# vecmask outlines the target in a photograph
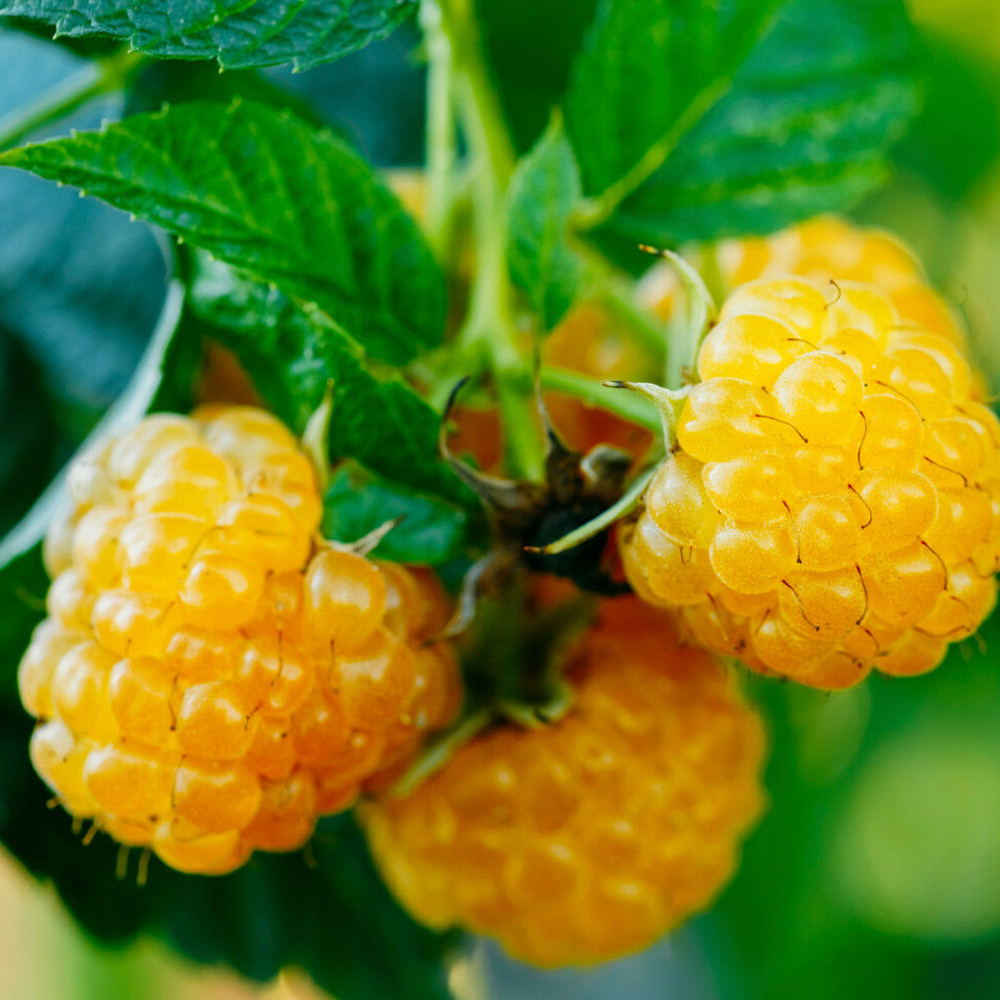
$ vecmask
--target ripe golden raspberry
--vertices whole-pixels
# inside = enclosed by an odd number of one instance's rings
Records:
[[[839,279],[835,289],[817,280],[787,277],[752,281],[734,290],[697,356],[700,381],[690,389],[677,422],[677,447],[659,469],[647,492],[645,512],[622,532],[622,560],[633,588],[650,602],[674,607],[697,641],[711,650],[741,657],[750,667],[828,689],[857,683],[873,668],[896,675],[921,673],[938,665],[949,642],[973,633],[993,606],[1000,541],[1000,423],[980,401],[956,331],[922,323],[874,284]]]
[[[710,902],[734,871],[739,841],[762,808],[760,773],[764,742],[759,716],[741,699],[726,668],[703,653],[677,645],[668,618],[631,597],[603,602],[598,619],[575,645],[566,675],[577,691],[574,706],[562,720],[544,729],[526,731],[504,726],[488,730],[460,748],[446,765],[405,798],[385,798],[359,807],[380,870],[397,897],[419,920],[438,928],[457,925],[497,938],[513,957],[544,967],[597,963],[640,949]]]
[[[350,805],[363,782],[416,751],[421,735],[447,721],[456,709],[457,677],[449,650],[423,644],[441,625],[444,598],[430,577],[315,541],[322,504],[312,466],[288,430],[273,417],[250,407],[214,406],[186,417],[155,415],[73,463],[69,476],[73,512],[49,533],[44,554],[53,580],[47,599],[48,618],[39,626],[18,670],[24,707],[40,721],[30,743],[34,767],[73,816],[88,818],[125,844],[151,847],[166,863],[185,871],[220,874],[240,866],[254,849],[291,850],[306,842],[318,817]]]

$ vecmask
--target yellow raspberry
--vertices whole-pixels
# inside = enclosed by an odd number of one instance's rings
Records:
[[[666,616],[630,597],[603,602],[597,620],[573,647],[567,674],[577,693],[573,708],[561,721],[543,729],[524,731],[504,725],[488,730],[462,746],[446,764],[405,798],[386,797],[359,807],[377,863],[393,892],[416,918],[438,929],[456,925],[497,938],[512,956],[542,967],[595,963],[639,950],[709,904],[734,871],[740,840],[763,807],[760,777],[764,743],[760,718],[740,697],[726,668],[704,654],[678,646]]]
[[[318,817],[350,806],[364,782],[378,780],[415,753],[424,734],[446,723],[458,708],[457,666],[448,647],[426,645],[447,616],[443,593],[430,575],[324,545],[317,535],[323,505],[311,466],[288,429],[267,413],[250,407],[207,406],[190,417],[156,415],[75,461],[68,476],[73,509],[50,533],[44,553],[53,581],[47,600],[48,617],[37,629],[18,670],[22,702],[39,721],[30,745],[35,768],[74,817],[87,817],[125,844],[150,848],[176,869],[209,874],[228,872],[242,864],[253,850],[295,850],[310,836]]]
[[[691,387],[677,421],[677,444],[650,484],[641,517],[621,532],[622,560],[632,587],[649,602],[675,608],[688,633],[710,650],[742,658],[749,666],[822,688],[846,687],[861,680],[872,668],[896,675],[927,672],[940,662],[950,642],[973,633],[996,602],[994,574],[1000,554],[1000,422],[979,400],[972,373],[957,340],[902,314],[884,286],[840,279],[835,290],[813,278],[760,278],[734,290],[697,356],[700,381]],[[874,261],[851,260],[855,272],[874,274],[902,265],[884,241]]]

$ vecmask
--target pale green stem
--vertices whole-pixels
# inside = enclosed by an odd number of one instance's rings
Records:
[[[637,477],[619,500],[596,517],[556,540],[540,548],[531,548],[527,550],[549,555],[555,555],[569,550],[596,536],[639,507],[643,501],[646,488],[656,472],[655,466],[646,470]]]
[[[669,345],[666,359],[665,374],[666,387],[679,391],[694,376],[697,369],[697,358],[701,344],[717,315],[717,307],[701,275],[684,257],[671,251],[662,249],[655,251],[669,262],[677,274],[685,293],[685,306],[677,308],[669,326]]]
[[[301,439],[302,449],[311,461],[321,492],[325,493],[330,483],[329,429],[333,411],[334,382],[331,378],[327,383],[321,403],[309,418]]]
[[[431,742],[392,786],[390,794],[396,797],[405,797],[413,793],[417,787],[439,770],[454,756],[458,749],[485,729],[496,718],[493,709],[486,708],[477,711],[459,720],[451,729],[447,730]]]
[[[598,379],[572,371],[550,367],[543,367],[540,372],[540,380],[543,388],[567,394],[599,407],[655,433],[661,429],[661,420],[657,410],[640,394],[607,387]]]
[[[0,150],[12,147],[45,125],[59,120],[100,95],[121,89],[145,59],[142,54],[121,48],[108,57],[90,62],[79,72],[72,75],[41,95],[34,101],[0,118]]]
[[[480,358],[489,368],[496,384],[497,400],[503,423],[509,462],[515,474],[530,479],[540,479],[543,468],[542,446],[531,410],[530,395],[522,391],[525,364],[511,310],[512,293],[508,271],[507,246],[506,194],[515,161],[513,148],[503,125],[503,114],[483,59],[474,10],[469,0],[445,0],[441,7],[441,26],[451,45],[459,110],[474,162],[472,182],[473,229],[476,265],[467,320],[458,337],[460,349],[470,356]]]
[[[426,226],[430,243],[439,260],[447,260],[451,239],[455,193],[456,137],[453,98],[453,54],[450,39],[443,29],[441,8],[437,0],[423,0],[420,10],[420,23],[424,33],[428,57],[426,146],[427,150],[427,183]]]

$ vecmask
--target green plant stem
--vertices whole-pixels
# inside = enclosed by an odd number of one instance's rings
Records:
[[[458,349],[467,357],[481,362],[492,374],[503,424],[509,464],[515,474],[528,479],[540,479],[544,464],[540,437],[537,432],[529,395],[523,392],[523,374],[527,366],[512,315],[512,298],[507,259],[506,193],[515,162],[514,150],[504,127],[503,113],[484,61],[472,0],[444,0],[440,4],[440,30],[448,39],[453,60],[455,97],[473,161],[472,186],[473,231],[476,265],[467,319],[458,336]]]
[[[491,724],[496,716],[491,708],[483,708],[461,719],[431,742],[394,784],[391,791],[392,796],[404,797],[413,793],[417,787],[443,767],[459,749]]]
[[[646,469],[636,477],[618,501],[594,518],[558,539],[540,548],[530,550],[552,555],[568,551],[608,529],[616,522],[637,509],[642,503],[646,488],[657,471],[656,465]]]
[[[94,61],[41,95],[37,100],[0,118],[0,149],[10,148],[43,126],[59,120],[96,97],[120,89],[146,58],[142,54],[122,47],[110,56]]]
[[[451,42],[442,27],[442,10],[437,0],[423,0],[420,9],[420,23],[424,33],[428,57],[426,142],[427,150],[427,182],[426,226],[430,244],[439,261],[447,261],[451,242],[455,192],[456,132],[453,97],[453,58]]]
[[[701,344],[717,315],[716,305],[700,273],[682,256],[668,250],[658,250],[659,255],[668,260],[678,277],[685,294],[685,303],[676,307],[669,325],[669,343],[665,368],[665,384],[668,389],[680,390],[696,372],[698,354]]]
[[[543,367],[540,371],[540,380],[543,388],[567,394],[592,404],[656,433],[661,430],[661,419],[655,407],[642,395],[604,386],[600,380],[572,371],[551,367]]]

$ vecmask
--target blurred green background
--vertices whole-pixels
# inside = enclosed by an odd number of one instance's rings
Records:
[[[996,615],[978,637],[954,648],[946,664],[927,677],[902,682],[876,676],[861,689],[829,695],[748,678],[747,686],[770,720],[773,754],[767,777],[772,809],[747,844],[742,868],[715,908],[648,953],[589,973],[541,974],[514,965],[488,945],[472,945],[451,973],[461,1000],[482,998],[752,1000],[845,998],[983,1000],[1000,997],[1000,623]],[[0,534],[15,523],[128,380],[157,317],[165,289],[165,259],[154,234],[118,213],[25,175],[2,172],[0,187]],[[850,214],[898,232],[922,257],[935,284],[968,316],[974,348],[994,390],[1000,389],[1000,6],[993,0],[911,0],[912,15],[923,35],[927,65],[925,109],[894,153],[895,175]],[[296,973],[263,987],[247,985],[228,972],[192,966],[151,940],[112,950],[91,943],[48,888],[27,877],[13,860],[0,853],[0,998],[4,1000],[269,997],[302,1000],[317,993]],[[412,27],[331,66],[294,76],[285,70],[221,75],[211,66],[159,64],[144,72],[130,98],[104,97],[45,134],[55,134],[169,100],[252,92],[266,100],[294,101],[303,113],[341,128],[380,166],[418,164],[423,135],[423,78]],[[478,5],[517,146],[531,146],[564,84],[569,60],[594,12],[592,0],[481,0]],[[100,43],[71,47],[54,44],[14,26],[0,26],[0,120],[79,69]]]

